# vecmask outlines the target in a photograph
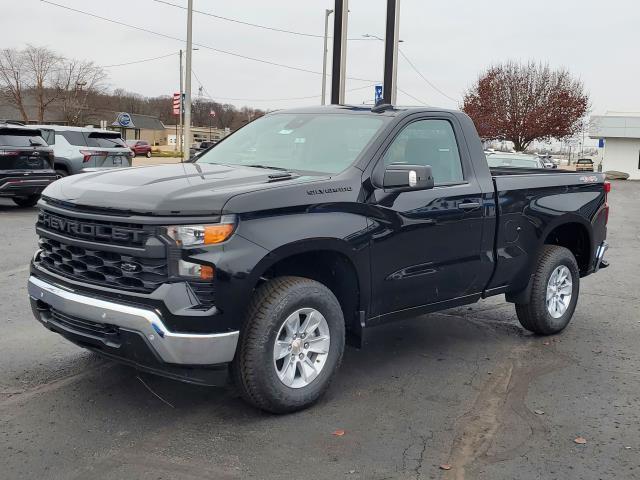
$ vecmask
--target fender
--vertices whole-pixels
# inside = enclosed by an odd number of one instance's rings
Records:
[[[300,254],[323,251],[334,252],[341,254],[349,260],[354,268],[359,283],[360,293],[359,310],[368,310],[369,305],[370,293],[369,256],[368,248],[363,251],[356,251],[347,241],[340,239],[326,237],[328,238],[320,238],[296,241],[283,245],[271,251],[260,260],[256,265],[249,276],[248,283],[255,286],[263,275],[273,266],[284,259]]]

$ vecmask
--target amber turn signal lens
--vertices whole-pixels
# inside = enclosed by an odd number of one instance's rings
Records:
[[[200,279],[203,280],[212,280],[214,277],[214,271],[215,273],[214,267],[206,265],[202,265],[200,268]]]
[[[204,243],[205,245],[221,243],[230,237],[233,232],[234,228],[234,224],[221,224],[219,225],[213,225],[205,226],[204,233]]]

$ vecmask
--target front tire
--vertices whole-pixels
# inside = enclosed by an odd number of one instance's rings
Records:
[[[151,158],[152,157],[152,153],[150,149],[148,152],[147,150],[146,156],[147,158]]]
[[[551,335],[560,332],[568,325],[571,320],[578,301],[580,276],[578,266],[575,258],[571,251],[563,247],[552,245],[545,245],[540,256],[533,280],[530,297],[528,303],[516,304],[516,312],[522,327],[534,333],[542,335]]]
[[[316,281],[299,277],[278,277],[261,286],[255,293],[249,307],[241,333],[237,352],[231,367],[232,377],[244,399],[258,408],[273,413],[288,413],[306,408],[318,400],[327,389],[342,360],[345,338],[345,326],[342,310],[337,299],[328,288]]]
[[[23,208],[27,208],[32,207],[36,205],[40,197],[39,193],[38,195],[33,195],[25,197],[15,197],[12,199],[16,205]]]

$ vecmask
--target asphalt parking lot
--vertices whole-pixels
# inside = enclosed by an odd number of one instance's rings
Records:
[[[441,312],[372,330],[365,350],[347,349],[341,372],[319,405],[288,417],[263,414],[242,403],[231,389],[195,387],[159,378],[105,360],[72,345],[35,323],[26,296],[27,264],[37,244],[34,232],[35,209],[18,210],[10,201],[0,200],[0,306],[0,479],[124,479],[328,478],[368,479],[640,479],[640,290],[637,283],[640,266],[640,182],[614,182],[609,233],[611,267],[582,281],[580,300],[573,322],[563,334],[542,339],[520,329],[512,306],[499,297],[468,307]],[[578,436],[587,440],[583,445],[574,442]]]

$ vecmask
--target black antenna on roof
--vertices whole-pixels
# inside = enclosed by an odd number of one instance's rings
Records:
[[[382,103],[385,101],[380,101],[370,110],[374,113],[380,113],[384,112],[388,110],[393,110],[394,106],[390,104],[386,103]]]

